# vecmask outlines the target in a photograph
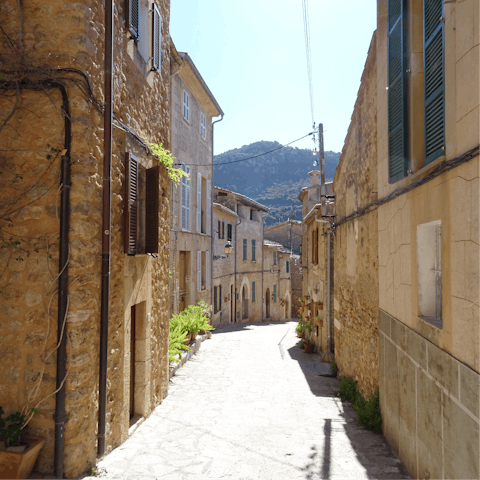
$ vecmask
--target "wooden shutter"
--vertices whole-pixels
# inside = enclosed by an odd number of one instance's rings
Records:
[[[206,287],[207,291],[210,287],[210,252],[208,251],[206,251],[205,261],[206,265],[206,275],[205,279]]]
[[[207,225],[206,226],[206,231],[207,235],[211,235],[211,205],[211,181],[207,179],[206,196],[206,212],[207,210],[206,221]]]
[[[218,238],[221,239],[221,223],[219,219],[218,222]]]
[[[252,303],[255,302],[255,282],[252,282]]]
[[[190,166],[186,165],[185,170],[188,175],[187,179],[186,180],[186,207],[185,205],[186,211],[186,225],[185,229],[189,231],[190,231],[190,184],[191,186],[190,177]]]
[[[181,228],[183,229],[187,229],[187,224],[186,217],[187,219],[186,202],[187,189],[186,187],[187,177],[182,177],[181,180]],[[186,168],[186,164],[182,162],[181,167],[184,172]]]
[[[127,152],[125,156],[125,204],[124,227],[124,252],[129,255],[135,255],[137,251],[138,210],[138,161],[136,157]]]
[[[218,312],[217,303],[217,288],[215,285],[214,290],[214,313],[216,314]]]
[[[253,238],[252,241],[252,261],[255,261],[256,259],[256,248],[255,250],[256,244],[256,242]]]
[[[222,239],[226,238],[225,237],[225,222],[222,222]]]
[[[231,241],[232,239],[232,224],[228,224],[227,227],[227,240]]]
[[[273,288],[274,301],[276,304],[277,298],[277,285],[274,285]]]
[[[158,253],[159,249],[159,222],[158,218],[159,212],[159,198],[160,194],[159,187],[159,175],[160,167],[158,165],[146,170],[146,211],[145,234],[145,243],[146,253]]]
[[[247,260],[247,239],[243,239],[243,260]]]
[[[159,71],[161,67],[161,17],[160,12],[156,4],[154,2],[153,7],[153,13],[152,20],[153,26],[152,33],[152,70]]]
[[[139,20],[140,4],[140,0],[128,0],[128,25],[131,32],[134,38],[139,39]]]
[[[222,288],[220,284],[219,287],[219,301],[218,310],[221,311],[222,305]]]
[[[197,232],[201,234],[201,223],[202,217],[201,219],[202,199],[202,177],[200,173],[197,173]]]
[[[406,53],[405,16],[405,0],[388,0],[388,131],[389,153],[389,180],[393,183],[406,176],[408,167],[407,150],[407,125],[406,96],[407,92],[406,85]]]
[[[197,251],[197,291],[200,292],[201,290],[201,286],[202,268],[202,258],[201,251]]]
[[[443,0],[424,0],[424,58],[425,86],[425,165],[445,154],[445,100],[444,77],[444,41]]]
[[[286,273],[289,273],[289,261],[286,261]]]

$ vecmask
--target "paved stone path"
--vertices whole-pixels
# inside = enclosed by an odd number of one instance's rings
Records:
[[[127,441],[103,459],[98,465],[102,477],[121,479],[170,479],[175,480],[254,479],[271,480],[285,479],[410,478],[384,438],[358,426],[353,408],[335,396],[340,384],[338,379],[319,376],[327,367],[316,354],[309,355],[299,348],[295,332],[296,322],[263,324],[232,325],[214,333],[211,339],[204,342],[200,351],[172,378],[168,397],[136,431]]]

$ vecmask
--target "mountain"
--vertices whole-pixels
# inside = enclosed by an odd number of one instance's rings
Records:
[[[238,192],[255,200],[271,209],[266,219],[266,224],[269,225],[283,221],[289,218],[301,220],[301,204],[297,199],[297,195],[302,187],[310,185],[310,178],[306,174],[313,169],[314,157],[311,150],[288,146],[283,148],[279,142],[260,141],[225,152],[214,157],[214,185]],[[329,151],[325,153],[325,169],[327,182],[332,180],[341,154]],[[235,161],[262,154],[278,148],[280,149],[266,155],[241,162],[224,165],[217,165],[223,163]]]

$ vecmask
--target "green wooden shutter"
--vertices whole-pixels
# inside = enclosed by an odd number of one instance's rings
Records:
[[[158,165],[146,170],[146,210],[145,233],[145,245],[146,253],[159,253],[159,199],[160,195],[159,184],[159,165]]]
[[[218,311],[221,311],[222,305],[222,289],[221,285],[219,285],[218,302]]]
[[[221,224],[220,220],[218,220],[218,238],[221,239],[221,230],[220,228]]]
[[[243,259],[244,261],[247,260],[247,239],[243,239]]]
[[[253,238],[252,241],[252,261],[256,261],[256,242]]]
[[[252,303],[256,301],[255,294],[255,282],[252,282]]]
[[[445,155],[445,100],[444,77],[444,32],[443,9],[443,0],[424,0],[424,61],[425,83],[425,165],[439,157]]]
[[[217,288],[215,285],[214,290],[214,313],[216,314],[218,312],[217,305]]]
[[[389,152],[389,177],[391,184],[406,176],[408,167],[407,150],[408,141],[407,137],[406,86],[406,39],[404,23],[406,0],[388,0],[388,130]]]
[[[274,285],[273,288],[274,303],[276,303],[277,299],[277,285]]]

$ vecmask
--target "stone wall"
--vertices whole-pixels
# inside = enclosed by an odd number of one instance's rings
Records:
[[[272,240],[281,244],[287,249],[292,248],[294,254],[299,254],[300,246],[302,242],[302,226],[300,221],[294,220],[290,220],[285,222],[267,227],[264,230],[265,239]]]
[[[39,7],[34,1],[22,3],[27,65],[38,72],[29,76],[31,81],[51,76],[64,78],[71,110],[72,129],[71,164],[72,171],[69,272],[69,304],[66,329],[68,337],[67,356],[65,447],[65,476],[74,478],[96,462],[98,403],[98,374],[99,352],[103,138],[103,118],[77,85],[85,80],[77,73],[46,73],[45,64],[52,68],[76,68],[89,76],[95,98],[103,102],[103,2],[93,1],[87,5],[53,0]],[[54,346],[57,333],[55,282],[58,271],[58,212],[59,154],[51,148],[63,150],[63,121],[60,95],[54,89],[42,92],[21,92],[18,109],[0,136],[2,146],[14,153],[2,154],[2,165],[27,188],[40,179],[17,205],[22,208],[12,213],[11,238],[25,238],[15,250],[2,248],[3,282],[9,282],[1,291],[1,323],[8,326],[1,348],[0,403],[8,413],[23,408],[42,367],[44,340],[48,351]],[[128,257],[123,253],[123,212],[126,151],[136,153],[143,168],[156,163],[130,134],[114,127],[112,169],[112,249],[107,402],[107,451],[118,445],[128,436],[129,410],[130,312],[133,305],[137,306],[135,413],[146,416],[168,393],[168,259],[169,215],[169,184],[165,169],[161,168],[159,223],[160,252],[157,259],[148,256]],[[124,124],[147,142],[169,144],[169,1],[157,1],[162,18],[162,64],[160,73],[152,72],[135,47],[126,28],[124,3],[116,5],[115,16],[114,79],[114,113]],[[51,473],[53,467],[54,395],[44,400],[29,425],[29,431],[47,439],[37,464],[39,471]],[[46,359],[46,369],[33,405],[55,390],[55,354]],[[2,24],[13,36],[17,35],[16,2],[7,1],[0,13]],[[0,96],[2,118],[12,109],[11,97]],[[15,261],[23,250],[25,259]]]
[[[366,397],[378,384],[378,220],[376,211],[339,226],[335,232],[335,255],[334,328],[335,358],[341,375],[353,376],[358,382],[358,388]],[[376,199],[377,174],[376,169],[376,34],[372,39],[351,121],[334,179],[334,190],[337,216],[340,219],[369,204]]]
[[[479,466],[480,389],[479,374],[441,349],[395,318],[380,310],[379,315],[380,379],[380,403],[383,421],[383,432],[413,478],[479,478],[480,473]]]

